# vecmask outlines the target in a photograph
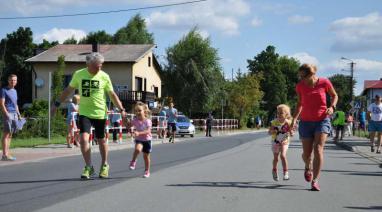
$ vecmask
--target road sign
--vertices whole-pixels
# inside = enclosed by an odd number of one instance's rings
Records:
[[[361,107],[361,102],[360,101],[356,101],[354,105],[355,110],[356,109],[360,109]]]

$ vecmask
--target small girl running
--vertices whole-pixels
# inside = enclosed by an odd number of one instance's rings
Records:
[[[277,169],[279,154],[282,162],[283,172],[283,180],[289,180],[288,165],[286,154],[289,146],[289,140],[291,135],[290,130],[291,119],[290,110],[289,106],[283,104],[277,105],[277,118],[272,121],[268,132],[272,137],[272,143],[273,161],[273,165],[272,174],[275,181],[279,180]]]
[[[150,111],[147,105],[139,101],[134,107],[136,117],[132,121],[131,123],[134,128],[133,135],[135,139],[135,150],[132,159],[130,163],[130,170],[134,170],[136,166],[136,162],[138,155],[142,152],[144,153],[143,156],[145,164],[145,171],[143,177],[146,178],[150,177],[150,155],[152,148],[151,142],[152,138],[151,130],[152,126],[152,122],[150,118]]]

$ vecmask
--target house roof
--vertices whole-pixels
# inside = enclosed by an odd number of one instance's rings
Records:
[[[65,55],[65,62],[85,62],[86,55],[92,52],[92,44],[86,45],[73,45],[59,44],[37,55],[26,60],[26,62],[57,62],[58,57],[61,55]],[[150,51],[150,50],[156,46],[153,44],[130,44],[126,45],[99,45],[99,51],[104,57],[106,62],[136,62]]]
[[[382,80],[365,80],[364,83],[364,89],[361,94],[361,95],[365,95],[367,90],[372,89],[382,89]]]

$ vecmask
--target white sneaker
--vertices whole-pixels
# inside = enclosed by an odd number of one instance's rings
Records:
[[[283,179],[284,180],[289,180],[289,174],[287,170],[284,174]]]

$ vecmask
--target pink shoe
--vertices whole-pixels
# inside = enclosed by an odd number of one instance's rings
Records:
[[[144,173],[143,178],[149,178],[150,177],[150,173],[149,170],[146,170]]]
[[[129,169],[131,170],[135,170],[136,165],[136,161],[131,161],[130,164]]]
[[[312,181],[311,187],[311,191],[320,191],[320,187],[318,183],[318,181]]]
[[[308,169],[305,169],[304,176],[304,177],[307,182],[311,182],[312,180],[313,174],[312,176],[312,171]]]

